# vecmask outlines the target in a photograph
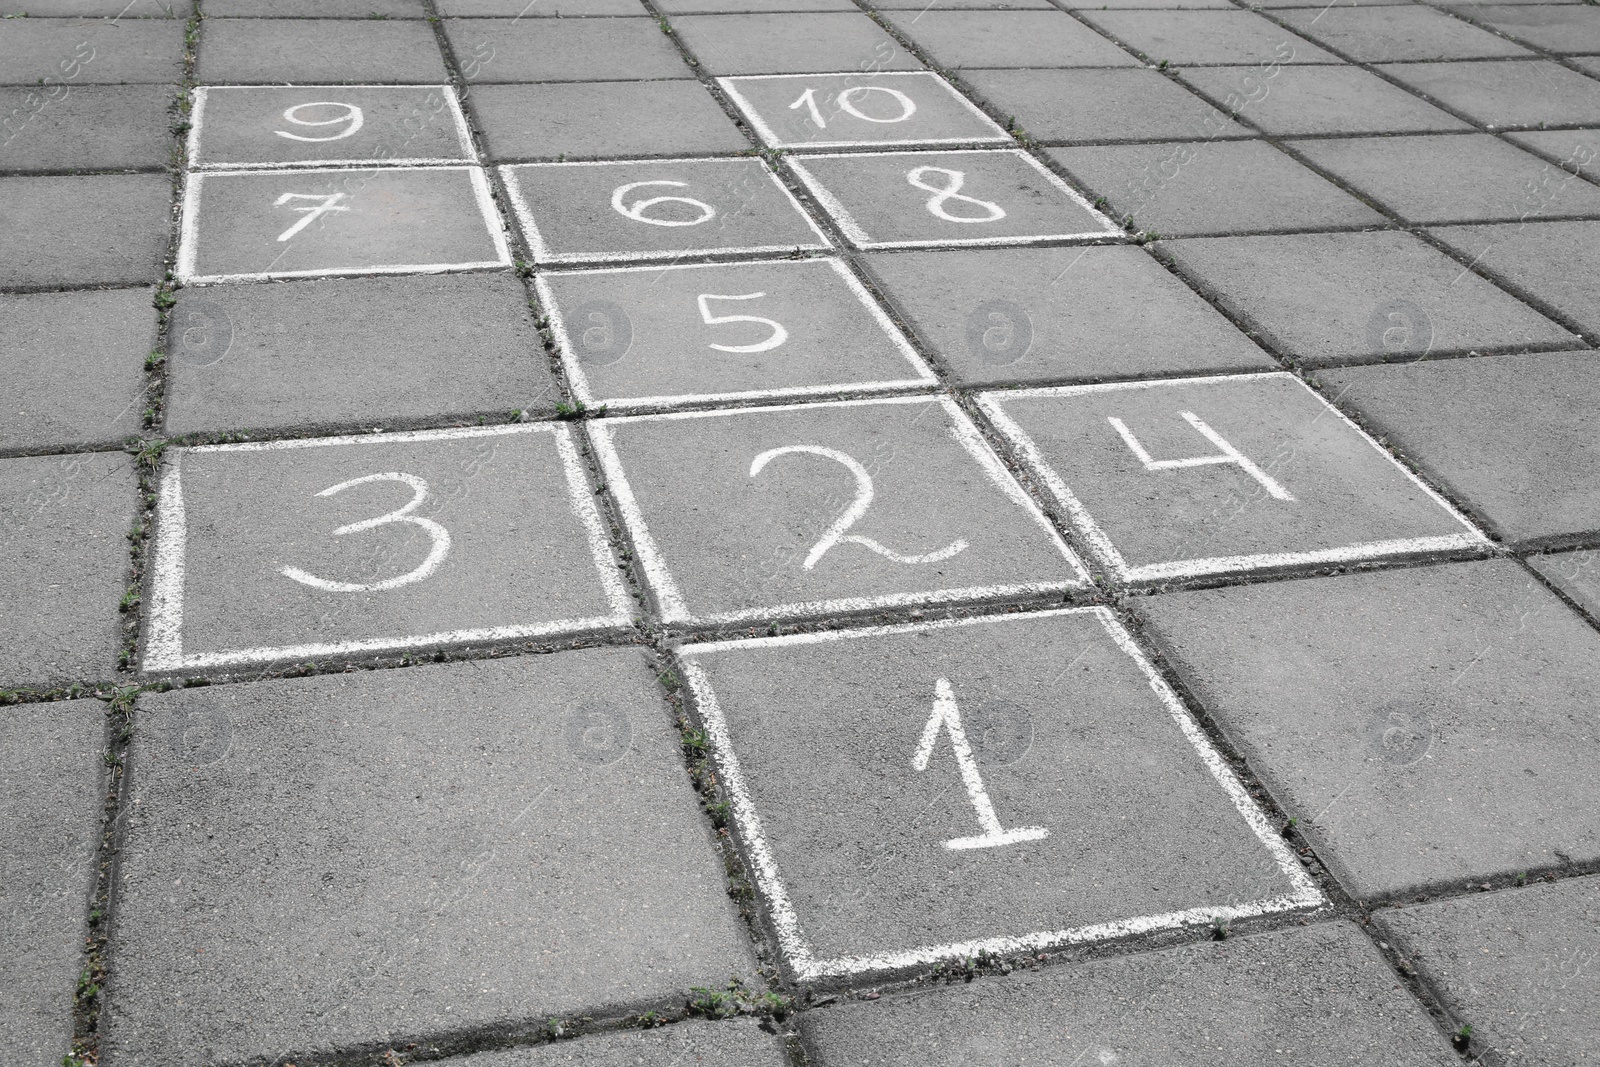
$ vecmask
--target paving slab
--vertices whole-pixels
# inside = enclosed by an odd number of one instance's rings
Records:
[[[815,12],[759,14],[694,15],[672,19],[675,32],[706,73],[714,75],[845,72],[877,73],[888,70],[920,70],[925,66],[868,17],[858,10],[850,12]]]
[[[523,1049],[481,1053],[448,1062],[451,1067],[553,1067],[558,1064],[576,1067],[675,1067],[690,1063],[707,1067],[786,1067],[790,1063],[781,1041],[747,1020],[714,1023],[689,1020],[667,1027],[596,1034],[573,1041],[565,1041]]]
[[[113,446],[141,431],[146,389],[144,361],[157,346],[157,316],[149,289],[125,289],[0,296],[0,357],[5,363],[0,379],[0,449],[32,450]]]
[[[664,621],[727,623],[867,610],[898,605],[1056,596],[1084,586],[1086,578],[1075,558],[952,400],[936,398],[907,398],[598,420],[590,433]]]
[[[1517,221],[1540,217],[1584,217],[1600,215],[1600,189],[1487,133],[1294,141],[1292,147],[1316,165],[1410,223]]]
[[[275,168],[364,163],[396,165],[476,162],[470,132],[452,86],[214,86],[195,89],[188,145],[188,165],[194,169]]]
[[[1333,8],[1323,12],[1304,10],[1284,11],[1279,17],[1292,28],[1330,48],[1336,49],[1356,62],[1381,63],[1415,60],[1450,60],[1533,55],[1529,50],[1430,7],[1412,5],[1359,8]]]
[[[422,19],[428,14],[422,0],[212,0],[204,11],[208,18],[252,17],[257,18],[362,18],[387,19]]]
[[[1590,1061],[1600,1033],[1600,987],[1591,965],[1600,953],[1600,892],[1593,877],[1439,901],[1424,905],[1379,911],[1375,918],[1456,1016],[1471,1025],[1474,1053],[1492,1052],[1512,1063],[1581,1064]]]
[[[1330,869],[1357,899],[1401,898],[1428,886],[1461,884],[1569,862],[1590,863],[1600,851],[1600,835],[1587,815],[1600,774],[1588,708],[1593,705],[1600,635],[1513,560],[1490,560],[1180,593],[1140,599],[1137,611],[1187,686],[1238,748]]]
[[[0,15],[36,18],[99,17],[122,18],[169,18],[184,19],[192,15],[193,0],[131,0],[75,0],[0,0]]]
[[[1581,549],[1564,552],[1544,553],[1528,557],[1526,561],[1530,567],[1558,588],[1592,617],[1600,617],[1600,553],[1593,549]]]
[[[1083,69],[1075,70],[966,70],[961,77],[995,110],[1010,117],[1033,139],[1048,143],[1183,140],[1252,136],[1251,132],[1161,73],[1146,69]]]
[[[483,170],[473,165],[418,168],[309,169],[282,171],[216,171],[190,174],[183,201],[176,275],[183,284],[343,274],[436,272],[511,266],[509,245]]]
[[[1052,6],[1048,0],[959,0],[959,7],[963,9],[1035,9],[1042,10]],[[887,0],[871,5],[876,9],[881,11],[902,10],[922,10],[936,5],[931,5],[925,0]],[[956,3],[946,3],[944,7],[957,7]],[[782,3],[786,0],[771,0],[775,3]]]
[[[536,278],[541,305],[550,321],[574,395],[591,406],[604,405],[614,410],[811,395],[859,393],[937,385],[935,375],[847,267],[837,259],[811,259],[681,267],[545,273]]]
[[[1538,48],[1561,54],[1600,54],[1600,12],[1585,11],[1581,5],[1531,4],[1458,5],[1453,10],[1464,18]]]
[[[1595,279],[1600,276],[1600,251],[1594,244],[1600,236],[1600,222],[1536,222],[1520,225],[1440,228],[1429,232],[1469,260],[1475,257],[1479,268],[1550,305],[1573,320],[1584,330],[1600,333],[1600,292],[1596,291]]]
[[[745,116],[764,144],[770,147],[797,149],[859,146],[900,146],[970,143],[1013,143],[1012,138],[943,78],[930,72],[884,72],[872,73],[776,75],[719,79],[719,84]]]
[[[979,403],[1066,513],[1078,534],[1117,581],[1140,583],[1477,547],[1488,544],[1476,529],[1298,379],[1283,372],[1168,381],[1063,387],[983,394]]]
[[[1384,225],[1385,217],[1273,146],[1259,141],[1200,142],[1169,144],[1051,148],[1047,154],[1084,187],[1108,200],[1107,211],[1119,219],[1131,218],[1138,229],[1164,235],[1187,236],[1293,229],[1319,229]]]
[[[147,170],[165,167],[173,158],[174,142],[168,125],[174,119],[171,110],[180,90],[175,86],[146,85],[120,86],[63,85],[58,87],[0,88],[0,169],[13,172],[80,170]]]
[[[1600,445],[1584,424],[1600,404],[1599,355],[1585,351],[1414,362],[1396,366],[1357,367],[1318,375],[1327,392],[1400,453],[1474,513],[1496,537],[1507,542],[1591,540],[1600,529]]]
[[[929,54],[938,65],[948,68],[1043,67],[1098,67],[1137,66],[1139,62],[1126,51],[1061,11],[1024,11],[1006,12],[927,9],[916,16],[894,15],[888,21]]]
[[[634,158],[695,154],[726,155],[749,150],[751,143],[701,84],[691,81],[632,81],[479,86],[472,91],[471,100],[488,158],[496,162],[528,160]]]
[[[123,20],[6,18],[0,25],[0,83],[43,87],[54,93],[82,84],[148,83],[170,85],[178,83],[183,77],[184,26],[181,22],[163,19],[131,19]]]
[[[1297,364],[1322,365],[1377,358],[1404,360],[1436,355],[1574,344],[1576,336],[1412,235],[1393,232],[1199,239],[1164,242],[1157,249],[1175,260],[1180,269],[1278,351]]]
[[[1336,56],[1255,13],[1241,10],[1161,11],[1131,10],[1083,10],[1081,17],[1153,63],[1164,61],[1178,65],[1203,64],[1261,64],[1264,71],[1275,65],[1294,63],[1341,63]]]
[[[436,0],[436,7],[441,15],[451,17],[568,18],[573,17],[648,16],[648,12],[638,0],[539,0],[535,3],[528,0]]]
[[[297,1059],[444,1030],[539,1028],[549,1017],[685,998],[688,987],[750,977],[748,937],[728,902],[725,877],[682,764],[680,745],[640,651],[613,649],[172,691],[142,699],[130,755],[130,817],[119,871],[115,966],[105,1047],[123,1065]]]
[[[1600,128],[1591,127],[1586,129],[1513,131],[1506,134],[1508,139],[1559,163],[1564,169],[1575,170],[1587,168],[1587,174],[1592,177],[1598,168],[1591,166],[1600,155]]]
[[[375,83],[442,84],[449,80],[432,27],[418,20],[318,19],[209,19],[204,23],[198,48],[196,79],[203,84],[371,84]]]
[[[0,177],[0,287],[48,287],[152,284],[160,279],[171,228],[172,179],[164,174],[142,175]]]
[[[6,831],[0,837],[0,905],[6,913],[5,933],[0,936],[0,982],[8,992],[0,1012],[0,1055],[11,1064],[60,1064],[67,1056],[73,1031],[74,993],[83,964],[89,898],[95,883],[95,859],[100,842],[102,755],[105,749],[104,704],[92,699],[8,707],[0,718],[0,807]]]
[[[501,167],[521,229],[536,263],[678,259],[720,253],[784,253],[831,247],[827,239],[805,213],[795,197],[762,159],[752,157],[737,159],[679,159],[521,165]]]
[[[975,250],[870,254],[866,264],[915,333],[962,385],[991,385],[1018,382],[1163,376],[1204,371],[1275,369],[1278,364],[1142,249],[1124,246],[1095,246],[1086,248]]]
[[[474,421],[485,415],[501,423],[515,410],[549,415],[560,396],[519,281],[504,273],[384,278],[335,279],[180,290],[170,319],[164,430],[173,435],[251,430],[284,431]]]
[[[654,6],[666,15],[789,12],[822,12],[845,11],[855,12],[861,10],[850,0],[661,0]]]
[[[1463,131],[1470,129],[1467,123],[1362,69],[1351,66],[1278,66],[1270,76],[1253,66],[1183,68],[1177,76],[1267,133],[1280,136],[1307,135]],[[1417,64],[1433,68],[1444,64]]]
[[[1459,1062],[1424,1011],[1407,994],[1372,945],[1354,926],[1343,921],[1038,971],[964,985],[841,1003],[806,1015],[801,1026],[811,1062],[899,1067],[953,1067],[976,1063],[1139,1064],[1151,1067],[1245,1067],[1282,1058],[1311,1067],[1393,1062],[1446,1067]],[[1317,1019],[1316,1033],[1307,1032],[1306,1020]]]
[[[787,163],[856,248],[860,249],[1024,245],[1046,241],[1101,238],[1121,233],[1078,192],[1020,149],[922,152],[841,153],[788,157]]]
[[[629,18],[576,19],[572,20],[510,19],[448,19],[443,23],[465,80],[475,83],[590,81],[652,79],[691,79],[695,75],[669,37],[652,21]]]
[[[1102,3],[1096,3],[1092,0],[1063,0],[1060,6],[1070,10],[1175,9],[1233,9],[1233,5],[1227,0],[1106,0]],[[911,6],[911,0],[899,0],[907,6]],[[891,5],[878,4],[878,8]],[[1270,6],[1265,3],[1254,6]]]
[[[125,590],[130,565],[127,537],[133,527],[136,499],[132,458],[122,453],[77,453],[72,455],[0,460],[0,573],[5,576],[0,595],[0,639],[8,652],[0,677],[0,687],[45,686],[106,680],[114,676],[122,633],[118,604]]]
[[[345,658],[374,651],[537,638],[628,626],[633,611],[604,535],[570,432],[564,424],[532,424],[169,449],[161,472],[157,553],[149,584],[145,668],[154,671],[178,671],[282,660]]]
[[[1416,91],[1490,128],[1535,127],[1600,123],[1600,83],[1547,59],[1523,62],[1468,62],[1392,64],[1379,69]]]
[[[851,976],[991,952],[1006,955],[1236,917],[1313,908],[1324,902],[1319,890],[1108,609],[1091,608],[682,646],[677,653],[733,808],[734,821],[789,967],[798,979]],[[1171,861],[1179,851],[1193,858],[1178,868]]]

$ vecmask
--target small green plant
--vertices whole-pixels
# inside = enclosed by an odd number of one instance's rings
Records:
[[[1212,921],[1211,926],[1212,938],[1215,940],[1225,940],[1230,936],[1231,932],[1229,924],[1226,920],[1220,917],[1215,917]]]
[[[1161,71],[1166,71],[1169,67],[1169,61],[1163,58],[1157,65],[1157,69]]]
[[[123,613],[127,613],[136,609],[140,602],[140,595],[137,587],[131,587],[124,592],[119,602],[119,611]]]
[[[176,303],[176,297],[168,287],[162,287],[157,290],[153,299],[154,306],[159,310],[164,312],[170,310]]]
[[[1463,1024],[1451,1037],[1452,1044],[1458,1051],[1465,1052],[1470,1048],[1473,1029],[1472,1024]]]
[[[642,1014],[637,1018],[636,1023],[640,1028],[649,1029],[666,1025],[668,1020],[665,1016],[652,1010]]]
[[[152,351],[146,358],[144,362],[144,370],[151,371],[156,369],[163,365],[165,360],[165,354],[159,351]]]
[[[692,758],[697,759],[704,758],[708,750],[709,738],[705,731],[691,728],[682,731],[682,743],[685,753]]]
[[[692,996],[687,1005],[689,1013],[713,1019],[726,1019],[739,1013],[738,999],[730,993],[714,990],[704,987],[691,987]]]
[[[514,262],[514,269],[516,274],[520,277],[525,279],[533,277],[534,269],[532,265],[517,258]]]

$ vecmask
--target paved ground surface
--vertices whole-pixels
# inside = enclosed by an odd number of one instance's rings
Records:
[[[8,1066],[621,1065],[1594,1064],[1600,1031],[1600,356],[1600,6],[1159,0],[0,0],[0,1060]]]

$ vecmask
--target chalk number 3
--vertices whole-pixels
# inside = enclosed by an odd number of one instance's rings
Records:
[[[397,577],[373,583],[356,583],[331,580],[319,577],[293,566],[283,565],[278,568],[281,574],[301,584],[329,592],[367,592],[391,590],[423,580],[435,572],[451,549],[451,538],[447,530],[436,521],[411,514],[427,499],[429,487],[426,481],[413,475],[399,472],[390,472],[369,475],[340,483],[318,492],[317,497],[333,496],[358,485],[384,481],[401,483],[413,489],[414,497],[400,508],[379,517],[341,526],[332,531],[332,536],[341,537],[395,523],[411,524],[424,530],[432,541],[429,553],[422,563],[411,571]]]

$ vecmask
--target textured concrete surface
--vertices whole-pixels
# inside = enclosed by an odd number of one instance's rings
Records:
[[[1138,62],[1125,51],[1061,11],[1022,11],[1014,12],[926,10],[919,14],[891,16],[890,22],[924,47],[938,65],[948,68],[1115,66],[1135,66]]]
[[[1523,57],[1532,55],[1527,49],[1442,12],[1418,5],[1333,10],[1323,13],[1310,10],[1286,11],[1279,17],[1292,28],[1358,62],[1377,63],[1410,60],[1451,60],[1496,57]]]
[[[1539,555],[1528,558],[1529,566],[1571,598],[1593,617],[1600,617],[1600,559],[1591,548]]]
[[[923,70],[923,64],[859,10],[844,12],[760,13],[686,16],[672,20],[675,33],[707,74],[717,75],[902,70]]]
[[[257,165],[306,165],[321,162],[473,162],[467,132],[457,118],[448,92],[440,87],[351,86],[347,87],[207,87],[201,112],[200,135],[190,165],[221,168]]]
[[[1167,140],[1197,137],[1247,137],[1251,132],[1158,72],[1146,69],[964,70],[961,75],[992,108],[1010,117],[1029,135],[1045,143]]]
[[[197,80],[202,84],[299,83],[303,84],[444,83],[448,78],[431,27],[413,19],[295,19],[208,19],[204,24],[198,51]]]
[[[694,74],[667,36],[652,21],[623,18],[607,18],[590,20],[448,19],[444,27],[467,80],[477,83],[591,81],[619,79],[693,78]]]
[[[164,85],[110,86],[74,85],[48,97],[39,87],[0,88],[0,113],[8,117],[0,143],[0,169],[18,172],[41,172],[83,169],[102,170],[158,169],[167,165],[172,157],[169,111],[178,95],[177,87]]]
[[[1380,68],[1404,84],[1475,121],[1493,128],[1594,124],[1600,121],[1600,84],[1552,61],[1535,60],[1523,63],[1462,62],[1397,64]]]
[[[789,1062],[780,1041],[747,1022],[706,1023],[689,1021],[666,1028],[608,1033],[524,1050],[482,1053],[449,1062],[460,1067],[553,1067],[558,1064],[579,1067],[671,1067],[691,1063],[708,1067],[783,1067]]]
[[[1467,123],[1364,70],[1349,66],[1302,66],[1280,66],[1266,73],[1256,66],[1188,67],[1178,72],[1182,80],[1267,133],[1277,136],[1452,131],[1466,131]],[[1427,71],[1439,69],[1443,64],[1427,64]],[[1390,70],[1400,77],[1399,67]]]
[[[859,73],[725,78],[719,82],[767,146],[798,149],[849,146],[911,146],[919,144],[994,143],[1010,145],[1011,138],[941,77],[928,72],[877,72],[867,76]]]
[[[654,82],[618,82],[485,85],[472,89],[471,106],[481,126],[488,157],[496,162],[562,158],[626,159],[689,154],[728,154],[745,150],[751,145],[703,87],[690,81]]]
[[[1335,56],[1255,13],[1240,10],[1194,11],[1091,10],[1081,10],[1080,17],[1115,37],[1151,63],[1167,62],[1176,65],[1327,63],[1339,62]]]
[[[42,19],[8,17],[0,26],[0,84],[46,87],[54,99],[74,85],[140,83],[175,84],[183,73],[184,27],[180,21],[161,19]]]
[[[56,287],[152,284],[160,280],[160,266],[170,241],[172,180],[164,174],[0,178],[0,287]]]
[[[1591,334],[1600,333],[1600,293],[1594,281],[1600,273],[1600,261],[1595,238],[1600,235],[1600,222],[1528,223],[1521,227],[1443,227],[1429,232],[1464,257],[1475,258],[1478,267],[1572,319],[1579,328]]]

